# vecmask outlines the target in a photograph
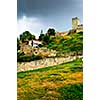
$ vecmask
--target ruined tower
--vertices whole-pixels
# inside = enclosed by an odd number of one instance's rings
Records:
[[[76,29],[78,26],[79,24],[80,26],[80,21],[78,17],[74,17],[76,18],[72,18],[72,29]]]

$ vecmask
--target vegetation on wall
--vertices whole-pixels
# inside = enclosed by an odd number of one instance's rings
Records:
[[[41,59],[42,57],[41,56],[32,54],[31,56],[26,55],[23,53],[17,53],[17,62],[28,62]]]

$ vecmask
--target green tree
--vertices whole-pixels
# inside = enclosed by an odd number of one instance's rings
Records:
[[[35,39],[35,35],[31,35],[29,39],[30,40]]]
[[[35,39],[35,35],[33,35],[28,31],[23,32],[20,36],[20,40],[22,41],[27,40]]]
[[[40,34],[39,39],[40,41],[43,40],[44,36],[44,34]]]
[[[20,50],[20,40],[21,39],[17,38],[17,50]]]
[[[46,44],[48,44],[50,39],[50,36],[46,35],[44,35],[43,40]]]
[[[49,28],[47,32],[47,35],[51,36],[55,36],[55,29]]]

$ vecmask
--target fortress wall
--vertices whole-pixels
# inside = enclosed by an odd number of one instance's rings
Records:
[[[69,57],[65,57],[51,58],[47,58],[39,60],[29,62],[25,62],[19,63],[17,65],[18,68],[17,69],[18,72],[24,71],[37,69],[40,68],[44,68],[45,67],[57,65],[62,63],[72,61],[76,59],[77,58],[83,57],[81,56],[67,56]]]

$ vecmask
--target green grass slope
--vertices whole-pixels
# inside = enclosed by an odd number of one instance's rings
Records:
[[[47,47],[51,49],[52,49],[62,52],[69,52],[78,51],[82,51],[83,49],[83,32],[78,32],[80,33],[74,33],[67,36],[62,37],[60,36],[51,37],[51,38]]]
[[[82,83],[83,79],[82,79],[83,77],[82,72],[83,74],[82,68],[83,70],[82,63],[82,59],[78,59],[67,63],[65,63],[58,65],[50,67],[44,68],[39,69],[31,71],[21,72],[17,73],[17,80],[18,86],[17,91],[18,93],[17,100],[83,100],[83,87]]]

